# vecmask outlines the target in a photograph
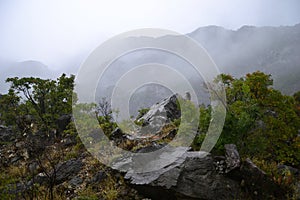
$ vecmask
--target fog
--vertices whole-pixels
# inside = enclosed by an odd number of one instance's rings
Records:
[[[142,1],[138,0],[120,1],[100,1],[96,0],[82,1],[60,1],[56,0],[52,1],[25,0],[21,1],[11,0],[9,1],[0,1],[0,27],[1,31],[0,42],[0,62],[7,61],[19,62],[27,60],[36,60],[43,63],[53,69],[75,68],[79,66],[90,52],[103,41],[117,34],[134,29],[152,27],[169,29],[183,33],[188,33],[201,26],[216,25],[231,29],[237,29],[244,25],[268,26],[293,25],[300,22],[300,2],[296,0],[268,0],[264,1],[256,0],[248,0],[244,1],[230,0],[219,1],[219,0],[206,1],[190,0],[186,1],[176,0],[166,0],[162,1],[156,0]]]
[[[0,75],[0,93],[4,93],[7,88],[3,83],[6,76],[34,75],[52,78],[63,72],[76,74],[79,67],[84,61],[92,50],[104,41],[117,34],[134,29],[145,28],[160,28],[173,30],[184,34],[189,33],[200,27],[211,25],[221,26],[228,29],[237,30],[243,25],[266,26],[280,26],[293,25],[300,22],[300,2],[296,0],[287,0],[283,1],[277,0],[247,0],[243,1],[231,0],[220,1],[216,0],[205,1],[191,0],[186,1],[178,0],[167,0],[161,1],[157,0],[101,1],[95,0],[81,1],[77,0],[67,1],[52,0],[47,1],[31,0],[21,0],[0,1]],[[21,70],[19,68],[24,61],[37,61],[37,66],[26,67]],[[36,70],[38,66],[43,66],[43,71]]]

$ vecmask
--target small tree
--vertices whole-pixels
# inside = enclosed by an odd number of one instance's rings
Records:
[[[9,95],[9,99],[14,99],[13,103],[14,109],[20,109],[16,113],[25,115],[21,108],[26,108],[26,114],[33,116],[35,120],[40,129],[44,129],[46,131],[57,128],[56,122],[59,117],[64,114],[70,114],[72,111],[72,97],[74,86],[74,74],[68,77],[64,74],[56,80],[46,80],[38,78],[31,77],[27,78],[20,78],[16,77],[7,79],[11,84]]]
[[[101,128],[106,135],[109,136],[111,133],[117,126],[113,119],[113,112],[111,108],[111,104],[109,102],[106,98],[102,98],[98,103],[96,112],[98,121]]]

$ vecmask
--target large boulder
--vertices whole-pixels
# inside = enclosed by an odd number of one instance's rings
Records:
[[[136,189],[143,195],[152,199],[236,199],[241,193],[239,183],[227,177],[220,174],[215,170],[214,161],[211,155],[205,152],[186,152],[182,154],[182,152],[187,150],[182,147],[178,147],[171,150],[173,154],[178,155],[177,159],[173,162],[156,170],[152,171],[145,170],[144,173],[141,169],[137,172],[131,168],[126,171],[125,179]],[[149,165],[153,165],[161,163],[160,159],[155,160],[155,158],[148,158],[144,163],[148,163]],[[127,158],[128,162],[134,162],[135,158],[129,159]],[[163,155],[164,153],[159,156],[168,159],[167,155]],[[127,164],[129,165],[133,163],[124,163],[123,159],[123,166]]]
[[[225,161],[226,165],[225,170],[226,176],[231,178],[242,183],[244,190],[245,188],[252,198],[258,199],[275,198],[273,197],[279,198],[283,197],[284,193],[280,187],[273,181],[271,177],[258,167],[248,158],[242,162],[240,159],[239,153],[235,144],[227,144],[223,147],[225,147]]]
[[[249,193],[255,197],[257,199],[264,199],[273,198],[280,199],[284,197],[284,192],[264,171],[259,168],[248,158],[242,163],[242,164],[240,168],[240,175],[243,180],[243,182]]]
[[[180,108],[178,103],[178,99],[180,98],[178,94],[175,94],[154,105],[150,107],[150,109],[147,113],[137,120],[138,122],[142,123],[142,125],[147,127],[148,128],[141,131],[144,133],[151,133],[153,134],[159,131],[166,124],[176,119],[180,118],[181,114]]]
[[[117,128],[110,134],[109,139],[113,141],[121,148],[128,150],[132,150],[133,147],[137,146],[142,147],[146,147],[155,143],[166,139],[167,140],[174,138],[177,133],[176,127],[170,123],[174,120],[180,118],[181,113],[178,101],[181,97],[177,94],[175,94],[152,106],[149,111],[136,121],[142,126],[135,127],[134,134],[129,134],[124,132],[119,128]]]
[[[278,185],[263,171],[260,169],[249,159],[241,161],[239,154],[235,145],[225,145],[226,155],[213,157],[210,153],[204,152],[189,152],[188,148],[180,147],[171,147],[165,144],[161,146],[147,147],[139,150],[136,154],[119,159],[114,163],[113,168],[125,172],[125,178],[131,186],[144,196],[153,199],[237,199],[261,199],[276,198],[281,199],[285,195]],[[152,153],[145,156],[143,155],[146,153]],[[219,170],[221,164],[223,170]]]
[[[57,185],[64,182],[65,181],[73,179],[79,172],[81,169],[83,165],[82,161],[79,159],[71,159],[69,160],[64,162],[58,163],[55,167],[55,171],[53,170],[49,172],[50,177],[55,177],[55,184]],[[40,184],[47,183],[45,182],[49,181],[49,177],[47,177],[45,173],[39,173],[36,177],[35,175],[34,181]],[[29,183],[29,185],[33,183],[33,181],[32,179]]]
[[[217,173],[214,167],[212,156],[208,155],[204,157],[198,156],[199,154],[197,151],[188,153],[178,180],[178,183],[176,188],[180,195],[186,197],[190,198],[203,199],[234,199],[238,198],[241,194],[239,183],[227,177]]]

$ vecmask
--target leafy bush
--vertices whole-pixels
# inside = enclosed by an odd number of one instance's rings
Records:
[[[276,90],[271,87],[273,83],[271,76],[260,72],[255,72],[239,79],[235,79],[229,75],[220,75],[223,81],[226,89],[227,101],[227,113],[222,133],[214,149],[216,153],[224,153],[224,144],[231,143],[236,144],[242,156],[256,157],[262,160],[271,161],[278,163],[282,163],[294,166],[299,166],[300,162],[300,139],[297,132],[300,128],[300,119],[297,113],[299,103],[298,92],[292,97],[281,94],[281,92]],[[209,113],[211,112],[210,107],[200,107],[200,117],[199,132],[202,133],[206,131],[208,126],[210,117]],[[204,137],[201,133],[195,140],[193,146],[195,149],[199,148]]]

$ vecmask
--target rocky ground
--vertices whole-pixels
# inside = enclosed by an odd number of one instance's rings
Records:
[[[177,119],[180,115],[176,102],[177,96],[173,96],[153,106],[140,120],[143,124],[147,124],[156,134],[146,136],[142,135],[133,137],[117,129],[111,135],[110,139],[115,141],[118,145],[131,150],[138,154],[132,156],[120,158],[115,162],[112,168],[105,166],[91,156],[83,146],[76,134],[66,133],[56,136],[42,134],[26,135],[18,133],[9,127],[0,126],[0,162],[1,174],[0,199],[128,199],[286,199],[286,191],[277,185],[270,176],[260,169],[249,159],[241,159],[238,150],[234,144],[225,145],[225,155],[218,156],[205,152],[193,151],[186,147],[176,147],[168,146],[165,141],[172,139],[176,133],[175,128],[165,129],[158,127],[165,127],[170,123],[170,119]],[[156,169],[155,167],[151,170],[144,170],[136,167],[133,163],[140,159],[140,154],[158,152],[151,159],[141,160],[144,166],[158,166],[163,159],[168,164]],[[63,116],[59,122],[62,133],[71,117]],[[289,168],[295,176],[299,176],[299,169]],[[139,148],[129,148],[124,144],[138,144]],[[279,166],[279,170],[287,168],[289,166]],[[300,198],[299,194],[294,194],[295,199]],[[161,116],[165,116],[162,125]]]

